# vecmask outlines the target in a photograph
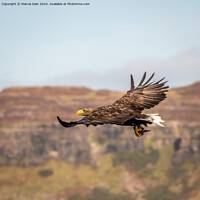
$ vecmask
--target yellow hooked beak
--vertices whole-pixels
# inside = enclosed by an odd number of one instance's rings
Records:
[[[84,115],[86,113],[82,110],[78,110],[76,114],[79,115]]]

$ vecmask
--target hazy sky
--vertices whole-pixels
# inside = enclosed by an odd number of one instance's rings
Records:
[[[157,77],[166,76],[170,82],[172,87],[189,84],[200,79],[200,0],[136,0],[80,0],[68,2],[83,2],[90,3],[89,6],[10,6],[0,5],[0,89],[11,86],[57,85],[81,85],[88,86],[92,88],[103,88],[119,90],[125,89],[126,85],[129,85],[129,74],[132,73],[140,77],[146,69],[149,73],[156,71]],[[16,1],[0,0],[0,4],[7,2],[14,2]],[[46,2],[44,1],[28,0],[27,2]],[[59,0],[54,1],[48,0],[49,4]],[[18,2],[25,2],[20,0]]]

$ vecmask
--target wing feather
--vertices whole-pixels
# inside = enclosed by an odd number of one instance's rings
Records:
[[[148,109],[153,107],[158,104],[163,100],[166,98],[166,93],[168,90],[169,86],[165,86],[165,83],[166,85],[167,81],[162,82],[165,78],[165,77],[156,82],[150,82],[154,76],[155,73],[152,74],[148,80],[144,83],[146,76],[146,72],[145,72],[140,82],[136,88],[130,90],[121,98],[112,104],[114,106],[116,105],[120,105],[132,110],[140,112],[144,109]]]
[[[150,82],[150,80],[154,77],[155,73],[154,72],[151,76],[144,84],[145,85]]]
[[[146,72],[145,72],[138,86],[142,85],[142,84],[144,81],[146,77]]]
[[[131,86],[130,90],[133,90],[135,88],[134,83],[133,77],[131,73]]]

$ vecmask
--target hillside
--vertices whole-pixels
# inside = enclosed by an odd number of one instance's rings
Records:
[[[7,88],[0,93],[0,171],[0,199],[50,199],[89,200],[104,195],[106,199],[114,199],[127,200],[131,199],[142,200],[163,199],[167,200],[180,199],[197,200],[200,195],[199,189],[200,153],[200,81],[190,86],[172,89],[168,94],[168,98],[152,110],[146,112],[154,113],[159,112],[165,122],[166,128],[151,126],[151,133],[139,139],[133,134],[133,130],[129,127],[110,126],[86,127],[82,126],[66,129],[60,126],[56,119],[57,114],[66,121],[81,119],[75,114],[78,109],[106,105],[110,104],[124,94],[123,92],[114,92],[106,90],[99,90],[95,91],[85,87],[34,87],[30,88],[22,87]]]
[[[4,89],[0,94],[0,115],[1,125],[27,124],[44,123],[51,124],[56,122],[55,116],[59,114],[59,115],[67,120],[79,119],[79,117],[75,115],[76,110],[87,107],[96,107],[110,104],[122,96],[125,92],[114,92],[106,90],[99,90],[95,91],[88,88],[74,87],[33,87],[31,88],[19,87]],[[190,86],[171,90],[168,94],[168,98],[159,105],[154,112],[159,111],[165,120],[175,120],[200,121],[200,92],[200,81]]]

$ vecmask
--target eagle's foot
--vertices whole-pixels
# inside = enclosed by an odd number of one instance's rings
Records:
[[[140,126],[136,129],[134,128],[135,135],[138,137],[142,137],[140,136],[144,135],[145,132],[150,132],[150,130],[146,130],[142,127]]]

